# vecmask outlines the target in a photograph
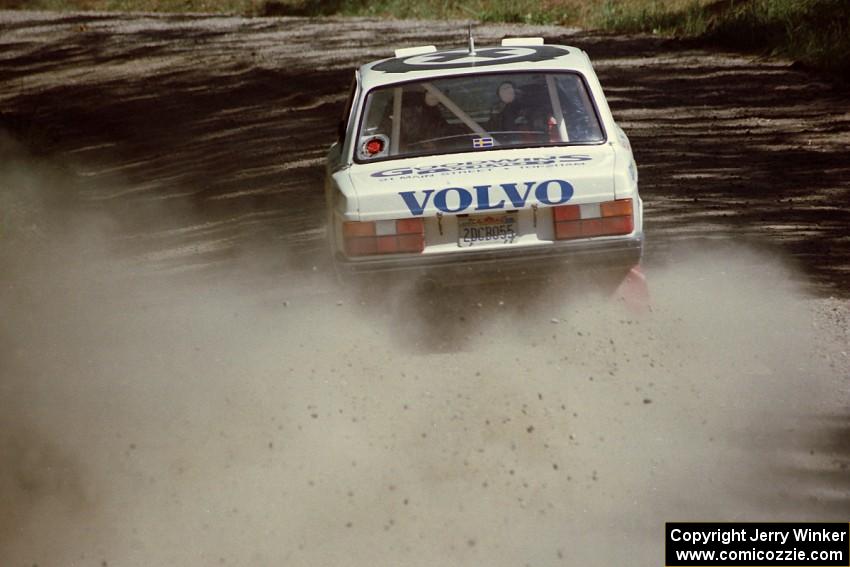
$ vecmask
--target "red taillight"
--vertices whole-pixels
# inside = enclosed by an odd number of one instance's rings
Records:
[[[553,207],[553,217],[556,222],[578,220],[581,218],[580,209],[579,205],[569,205],[565,206]]]
[[[345,222],[343,225],[343,233],[346,238],[355,237],[363,237],[374,236],[376,232],[374,222]]]
[[[398,245],[398,252],[421,252],[424,248],[424,234],[410,234],[406,235],[401,235],[397,237]]]
[[[582,236],[592,236],[602,234],[604,233],[603,228],[602,219],[589,219],[580,221],[582,229]]]
[[[351,256],[370,255],[377,253],[377,240],[374,238],[351,238],[345,240],[345,248],[347,255]]]
[[[398,248],[397,241],[397,236],[394,235],[390,236],[383,236],[377,237],[377,253],[382,254],[393,253],[397,252]]]
[[[423,252],[425,243],[423,219],[403,219],[394,221],[362,222],[343,222],[343,233],[346,254],[350,256],[402,253],[412,253]]]
[[[620,216],[604,218],[602,227],[603,233],[607,235],[628,234],[634,230],[633,218],[630,214],[629,216]]]
[[[424,234],[424,223],[423,219],[405,219],[396,221],[396,234]]]
[[[633,211],[632,203],[632,199],[621,199],[619,200],[605,202],[600,204],[601,216],[604,217],[631,216]]]
[[[582,237],[581,228],[581,221],[576,222],[560,222],[555,224],[555,240],[562,240]]]
[[[553,215],[555,239],[560,240],[604,236],[629,234],[634,230],[633,209],[633,199],[622,199],[601,203],[582,205],[567,205],[553,208]]]

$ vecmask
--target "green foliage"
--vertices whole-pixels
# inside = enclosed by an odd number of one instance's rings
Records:
[[[704,37],[725,45],[783,55],[799,59],[809,64],[836,71],[850,71],[850,2],[846,0],[721,0],[707,5],[695,1],[681,9],[671,10],[662,2],[639,3],[632,0],[605,0],[592,22],[594,26],[605,30],[630,33],[643,32],[692,37]]]
[[[837,70],[850,70],[850,3],[845,0],[759,0],[747,3],[731,11],[709,31],[707,35],[724,43],[748,48],[761,49],[798,58],[809,63]]]
[[[476,15],[476,19],[485,22],[502,22],[536,24],[540,25],[561,24],[569,22],[574,16],[568,7],[556,4],[547,6],[538,1],[518,0],[499,0],[488,2],[482,2],[479,11]]]
[[[358,0],[342,0],[340,12],[346,15],[395,17],[400,18],[433,19],[472,19],[483,22],[496,22],[542,24],[554,24],[566,22],[570,11],[561,5],[548,6],[536,0],[479,0],[471,2],[456,0],[376,0],[372,1]]]
[[[695,0],[683,9],[673,11],[669,8],[668,3],[656,1],[644,2],[625,2],[614,0],[605,0],[591,19],[592,27],[610,31],[629,33],[647,32],[654,33],[675,33],[681,35],[698,35],[705,32],[707,23],[703,13],[702,5]]]
[[[837,71],[850,71],[850,0],[468,0],[127,0],[0,0],[0,8],[24,9],[149,11],[158,12],[218,12],[273,16],[295,15],[302,16],[343,15],[423,19],[457,19],[497,22],[568,25],[625,33],[649,33],[689,37],[705,37],[726,45],[788,56],[812,65]]]
[[[253,16],[260,15],[265,0],[0,0],[0,9],[50,10],[55,11],[86,11],[90,10],[103,11],[175,13],[192,12],[231,13]]]

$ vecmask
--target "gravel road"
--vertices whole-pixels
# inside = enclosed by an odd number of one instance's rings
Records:
[[[595,35],[556,27],[478,26],[479,46],[509,35],[538,35],[588,50],[619,122],[632,138],[647,206],[648,272],[653,312],[639,316],[590,292],[567,294],[559,283],[423,292],[404,281],[372,295],[339,287],[329,275],[323,242],[322,155],[331,141],[354,66],[404,45],[461,45],[466,25],[455,22],[0,12],[0,504],[0,564],[19,565],[662,565],[664,521],[847,520],[850,509],[850,418],[848,412],[850,281],[850,95],[795,65],[673,40]]]

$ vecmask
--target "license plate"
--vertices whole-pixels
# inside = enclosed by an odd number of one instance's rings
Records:
[[[480,215],[465,217],[459,217],[458,247],[469,247],[477,245],[498,243],[505,244],[512,243],[517,235],[517,216],[512,213],[501,213],[503,214]]]

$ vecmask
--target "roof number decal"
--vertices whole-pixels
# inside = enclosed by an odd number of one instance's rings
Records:
[[[477,67],[528,62],[538,62],[552,59],[568,54],[568,49],[549,45],[506,47],[486,48],[477,50],[473,56],[465,49],[461,49],[389,59],[375,65],[374,70],[390,73],[403,73],[413,71],[453,69]]]

